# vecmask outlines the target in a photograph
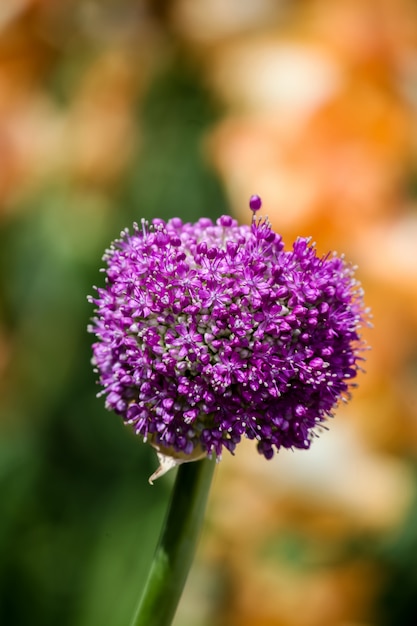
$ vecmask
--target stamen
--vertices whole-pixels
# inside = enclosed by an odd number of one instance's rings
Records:
[[[259,211],[262,205],[262,201],[259,195],[253,195],[250,197],[249,204],[250,209],[252,212],[252,223],[255,219],[255,215],[257,211]]]

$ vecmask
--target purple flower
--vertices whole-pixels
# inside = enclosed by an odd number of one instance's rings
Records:
[[[339,400],[345,397],[358,370],[362,346],[358,332],[365,316],[361,290],[353,275],[353,269],[341,258],[330,254],[320,259],[308,239],[298,239],[291,250],[285,251],[281,237],[273,232],[268,221],[254,218],[251,225],[240,226],[229,216],[223,216],[214,223],[205,217],[194,224],[185,224],[178,218],[134,225],[132,235],[127,229],[104,255],[106,282],[90,300],[96,307],[96,315],[89,329],[98,338],[93,347],[93,359],[106,400],[106,407],[120,415],[140,435],[166,454],[188,460],[203,454],[220,456],[224,447],[232,452],[243,436],[257,440],[258,450],[268,459],[280,448],[308,448],[316,427],[331,414]],[[254,205],[254,212],[260,205],[260,199]]]

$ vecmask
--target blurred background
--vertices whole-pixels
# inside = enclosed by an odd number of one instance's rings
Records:
[[[0,624],[7,626],[118,626],[129,623],[155,544],[174,478],[167,476],[151,488],[146,480],[157,465],[153,453],[97,401],[87,324],[92,311],[85,298],[102,279],[99,270],[105,246],[136,219],[177,216],[189,220],[231,212],[243,223],[249,223],[248,198],[254,192],[262,196],[265,212],[289,246],[296,235],[312,235],[321,253],[336,249],[356,265],[375,328],[364,333],[372,348],[351,403],[338,409],[336,418],[308,452],[284,451],[268,462],[257,455],[252,442],[243,442],[234,458],[225,455],[217,470],[201,544],[174,626],[402,626],[416,624],[417,580],[417,2],[405,0],[0,0]]]

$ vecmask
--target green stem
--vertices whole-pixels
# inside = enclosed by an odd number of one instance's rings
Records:
[[[215,460],[204,459],[200,461],[186,463],[179,466],[168,512],[143,593],[131,626],[169,626],[172,622],[192,563],[199,534],[202,525],[207,500],[215,465]]]

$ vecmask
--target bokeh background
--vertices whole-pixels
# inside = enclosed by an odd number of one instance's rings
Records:
[[[258,456],[251,442],[242,442],[235,457],[225,456],[217,469],[201,544],[174,626],[403,626],[415,624],[417,604],[417,2],[405,0],[0,0],[0,623],[5,626],[117,626],[128,624],[151,557],[173,481],[168,475],[151,488],[146,481],[157,464],[152,452],[97,401],[86,327],[92,312],[85,297],[102,278],[99,272],[103,250],[122,228],[141,218],[178,216],[189,220],[231,212],[242,222],[249,222],[248,197],[255,192],[262,196],[266,213],[289,246],[296,235],[312,235],[321,253],[335,249],[357,265],[375,327],[364,332],[372,348],[352,399],[308,452],[284,451],[268,462]]]

